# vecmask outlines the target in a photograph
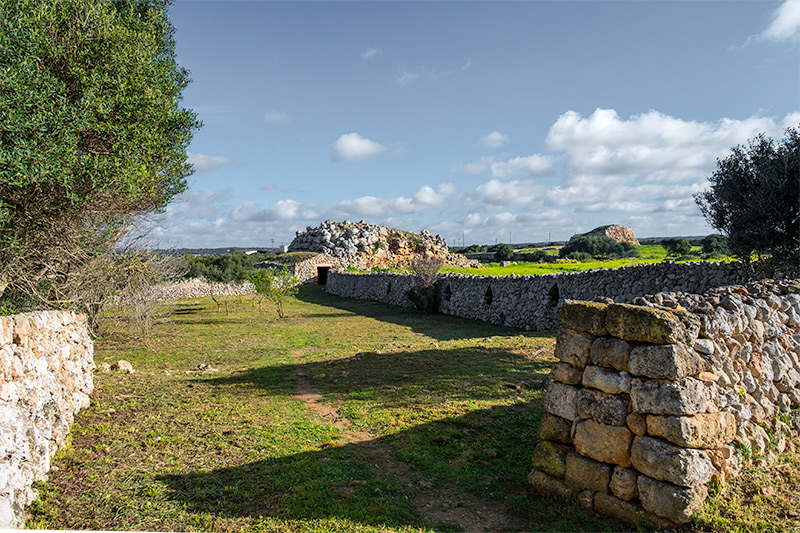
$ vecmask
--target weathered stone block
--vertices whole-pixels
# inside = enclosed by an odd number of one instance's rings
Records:
[[[711,368],[711,360],[702,358],[697,352],[680,343],[659,345],[640,345],[632,349],[629,358],[629,372],[634,375],[643,376],[655,379],[668,379],[675,380],[694,375]]]
[[[632,346],[626,341],[609,337],[600,337],[593,341],[590,354],[591,360],[595,365],[614,368],[620,371],[628,371],[628,357]]]
[[[634,434],[625,427],[607,425],[590,420],[586,420],[577,423],[573,440],[576,450],[582,455],[606,463],[627,467],[631,466],[630,455],[630,449]]]
[[[577,412],[580,417],[586,419],[592,419],[607,425],[624,426],[626,423],[626,418],[629,412],[628,408],[630,401],[627,395],[621,395],[607,394],[599,390],[587,389],[580,389],[578,393],[577,406]]]
[[[568,420],[574,420],[577,416],[577,402],[578,388],[558,382],[551,382],[545,393],[544,405],[546,411],[552,414]]]
[[[594,507],[597,512],[625,523],[633,525],[646,519],[647,515],[641,507],[608,494],[596,493],[594,501]]]
[[[565,473],[566,463],[566,456],[573,448],[547,441],[540,441],[537,445],[532,456],[532,465],[538,470],[546,473],[554,477],[563,479]]]
[[[568,485],[581,489],[589,489],[593,491],[607,493],[609,490],[609,485],[611,477],[611,466],[582,456],[573,452],[567,455],[566,460],[565,480]]]
[[[617,372],[613,370],[597,366],[590,365],[585,368],[582,375],[582,384],[587,387],[591,387],[602,391],[609,394],[630,393],[631,377],[627,372]]]
[[[646,416],[640,413],[633,412],[629,414],[626,418],[626,425],[635,435],[642,436],[647,433],[646,422]]]
[[[656,480],[641,474],[638,479],[639,498],[645,510],[656,515],[681,524],[690,521],[693,513],[700,510],[708,494],[705,484],[691,487],[682,487]]]
[[[581,384],[584,368],[576,367],[566,363],[559,362],[552,366],[549,376],[551,380],[571,385],[576,385]]]
[[[732,442],[736,435],[736,419],[731,413],[725,412],[701,413],[691,416],[668,416],[648,415],[647,420],[647,431],[650,435],[663,438],[677,445],[692,448],[717,448]]]
[[[573,422],[572,420],[567,420],[557,416],[547,413],[542,419],[539,426],[538,433],[539,437],[543,440],[557,442],[565,444],[572,444],[572,440],[570,436]]]
[[[705,383],[692,378],[685,378],[679,381],[663,381],[632,379],[631,398],[633,402],[633,411],[641,413],[672,415],[691,415],[708,411],[714,407],[709,400]]]
[[[563,328],[558,335],[554,355],[561,361],[576,367],[584,367],[589,360],[592,341],[592,338]]]
[[[592,302],[567,300],[562,307],[560,313],[561,322],[566,327],[575,331],[597,337],[606,335],[606,320],[605,316],[607,304]]]
[[[547,496],[561,500],[570,500],[575,492],[566,483],[534,469],[529,473],[528,482],[534,489],[538,493],[543,496]]]
[[[690,335],[679,318],[673,313],[659,309],[655,309],[627,304],[610,304],[606,312],[606,328],[611,336],[630,341],[638,341],[656,344],[668,344],[689,340]]]
[[[638,475],[636,471],[618,466],[614,468],[609,487],[613,494],[618,498],[625,501],[629,501],[638,497],[638,487],[637,483]]]
[[[711,480],[716,471],[707,455],[699,450],[679,447],[660,439],[645,436],[634,438],[631,450],[631,462],[638,471],[650,477],[682,486],[692,486],[704,484]]]

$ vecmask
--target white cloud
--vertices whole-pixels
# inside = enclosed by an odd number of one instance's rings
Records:
[[[285,111],[272,110],[265,113],[264,117],[264,121],[268,123],[279,125],[283,125],[292,124],[293,118],[291,114]]]
[[[480,174],[486,171],[496,160],[493,156],[486,156],[475,162],[463,164],[459,163],[454,163],[449,170],[454,173],[476,174]]]
[[[354,132],[342,135],[334,144],[333,149],[333,161],[358,161],[368,159],[374,157],[386,149],[384,146],[372,140],[362,137],[357,133]]]
[[[510,206],[526,204],[533,200],[542,192],[543,188],[532,180],[517,180],[508,182],[504,182],[497,179],[493,179],[488,182],[478,186],[472,195],[473,199],[483,203],[490,208],[506,207]]]
[[[516,157],[506,161],[498,161],[491,164],[491,172],[493,177],[501,179],[518,176],[541,176],[549,174],[553,168],[553,162],[552,158],[538,154],[525,157]]]
[[[774,12],[772,23],[761,33],[762,37],[774,40],[786,40],[797,39],[800,35],[800,0],[785,0],[783,4]]]
[[[509,136],[497,131],[493,131],[480,139],[479,143],[485,147],[491,149],[497,149],[503,146],[508,143],[510,139]]]
[[[267,192],[274,190],[278,188],[278,185],[274,183],[268,183],[258,188],[261,190]]]
[[[368,60],[373,59],[382,55],[384,50],[375,48],[369,47],[363,54],[362,52],[361,56],[362,60]]]
[[[687,121],[652,111],[623,120],[613,109],[598,109],[587,118],[574,111],[569,111],[560,116],[551,128],[546,140],[547,148],[567,154],[568,181],[577,176],[588,175],[598,178],[602,177],[632,179],[638,176],[659,175],[661,181],[679,181],[691,176],[698,178],[704,176],[713,169],[716,159],[727,154],[732,146],[741,144],[763,132],[769,135],[781,135],[782,127],[773,118],[753,117],[741,120],[725,119],[715,123]]]
[[[201,153],[187,153],[187,162],[191,164],[196,172],[201,172],[215,169],[228,164],[232,161],[222,156],[213,156]]]
[[[445,204],[456,192],[456,187],[450,183],[440,185],[436,190],[426,185],[421,188],[414,194],[413,199],[416,204],[428,207],[439,207]]]

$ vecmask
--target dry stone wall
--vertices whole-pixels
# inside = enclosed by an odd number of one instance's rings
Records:
[[[662,292],[701,293],[711,288],[741,283],[745,280],[739,263],[718,262],[674,263],[666,262],[595,271],[525,276],[516,275],[499,277],[456,274],[440,275],[437,284],[437,309],[441,313],[529,330],[545,330],[560,327],[559,311],[565,300],[595,300],[599,298],[622,303],[629,303],[645,295]],[[412,303],[402,291],[410,282],[406,280],[407,274],[360,274],[333,272],[328,277],[327,291],[338,296],[375,300],[391,304],[412,307]]]
[[[529,483],[541,493],[576,500],[586,507],[628,522],[648,519],[660,526],[688,522],[707,498],[709,482],[723,483],[738,473],[743,464],[768,464],[787,449],[795,449],[800,426],[800,281],[754,283],[746,286],[720,288],[704,294],[658,294],[642,300],[643,305],[567,302],[561,309],[562,328],[558,336],[555,354],[559,361],[553,367],[544,401],[547,413],[541,423]]]
[[[47,311],[21,314],[0,318],[0,440],[0,525],[0,529],[24,527],[25,509],[37,496],[30,486],[35,481],[44,479],[50,468],[50,460],[67,436],[75,414],[89,404],[89,395],[93,389],[93,344],[89,336],[85,316],[63,311]]]

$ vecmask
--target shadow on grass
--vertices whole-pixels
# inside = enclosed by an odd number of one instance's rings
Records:
[[[348,519],[361,524],[388,527],[430,527],[440,531],[459,531],[455,523],[432,523],[417,512],[414,499],[419,496],[439,509],[465,508],[486,514],[492,510],[472,508],[471,498],[458,497],[465,492],[477,493],[488,505],[506,513],[509,518],[505,531],[582,531],[619,530],[620,526],[586,516],[574,508],[529,494],[525,483],[542,405],[523,404],[474,411],[464,416],[424,424],[370,441],[331,446],[323,443],[315,450],[248,463],[243,465],[181,475],[162,475],[157,479],[168,487],[167,497],[184,505],[191,511],[225,517],[273,518],[293,520],[328,519]],[[388,454],[376,453],[376,449],[390,450]],[[488,426],[486,420],[496,421]]]
[[[303,286],[296,297],[302,301],[328,307],[336,308],[351,313],[365,316],[381,321],[388,322],[410,328],[414,331],[441,341],[484,336],[507,335],[518,335],[523,333],[527,336],[555,337],[555,332],[550,331],[540,332],[525,332],[511,327],[501,326],[441,314],[427,314],[411,309],[369,300],[351,299],[327,294],[322,286]]]

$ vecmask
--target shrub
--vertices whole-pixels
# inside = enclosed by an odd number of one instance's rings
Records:
[[[692,246],[686,239],[678,238],[670,238],[662,241],[661,245],[667,252],[667,256],[683,256],[689,254],[691,251]]]
[[[418,258],[407,266],[414,274],[414,279],[411,288],[408,290],[407,295],[414,305],[417,310],[429,313],[435,312],[436,308],[436,300],[435,283],[437,279],[439,271],[443,265],[443,260],[437,257]]]
[[[723,235],[717,234],[710,234],[701,241],[702,250],[703,254],[706,254],[710,256],[726,256],[730,255],[730,251],[727,240]]]
[[[499,261],[508,261],[513,259],[514,255],[514,250],[511,246],[507,244],[502,243],[496,246],[495,252],[495,258]]]

